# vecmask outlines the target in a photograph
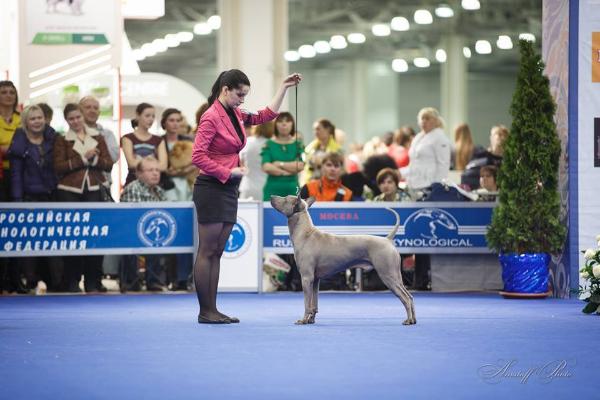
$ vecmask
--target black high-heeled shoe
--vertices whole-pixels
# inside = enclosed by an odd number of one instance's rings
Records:
[[[203,315],[198,315],[198,323],[203,324],[230,324],[231,322],[229,318],[220,318],[213,320],[210,319],[202,316]]]

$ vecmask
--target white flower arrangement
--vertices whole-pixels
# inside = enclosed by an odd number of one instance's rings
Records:
[[[584,251],[585,266],[580,269],[580,276],[585,282],[579,286],[579,295],[584,296],[583,300],[587,303],[582,311],[588,314],[595,313],[600,314],[600,235],[596,235],[597,249],[588,249]]]

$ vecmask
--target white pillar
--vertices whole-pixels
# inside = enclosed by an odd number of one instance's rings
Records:
[[[288,75],[288,66],[283,57],[288,45],[288,5],[287,0],[219,0],[218,5],[222,23],[221,28],[218,33],[218,47],[217,58],[218,72],[229,69],[236,68],[241,70],[247,74],[251,83],[251,91],[243,108],[253,111],[265,107],[269,103],[284,77]],[[287,109],[287,101],[282,105],[282,109]]]
[[[467,107],[468,86],[467,83],[467,61],[463,54],[464,38],[457,35],[450,35],[443,40],[443,46],[447,53],[447,61],[441,65],[441,114],[446,122],[446,131],[450,136],[458,123],[468,122]]]
[[[353,108],[352,119],[352,124],[347,133],[346,144],[347,149],[350,143],[355,142],[366,143],[369,139],[367,131],[366,115],[367,105],[367,87],[366,89],[367,71],[368,68],[366,60],[357,60],[353,62],[352,97],[352,104]]]

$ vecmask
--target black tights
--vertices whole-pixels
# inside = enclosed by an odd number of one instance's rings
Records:
[[[200,315],[210,319],[222,318],[227,316],[217,311],[216,300],[220,269],[220,259],[234,224],[228,223],[204,223],[198,224],[199,240],[199,248],[194,267],[194,281],[200,307]]]

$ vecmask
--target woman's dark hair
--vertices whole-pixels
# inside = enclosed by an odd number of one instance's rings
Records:
[[[405,125],[398,129],[394,134],[394,142],[398,145],[402,146],[406,148],[410,144],[412,140],[416,135],[413,128],[407,125]]]
[[[47,124],[49,124],[53,117],[53,109],[46,103],[38,103],[37,105],[39,106],[43,113]]]
[[[274,134],[277,138],[280,134],[277,128],[277,122],[283,121],[284,120],[291,121],[292,125],[291,136],[295,136],[296,132],[295,120],[294,119],[292,114],[288,112],[282,112],[276,117],[275,122]]]
[[[168,108],[164,110],[162,114],[160,124],[163,130],[164,129],[165,129],[166,122],[170,115],[175,114],[180,114],[181,116],[181,111],[175,108]]]
[[[322,127],[328,131],[331,137],[335,137],[335,125],[334,125],[327,119],[322,118],[322,119],[317,120],[317,123],[322,126]]]
[[[154,108],[154,106],[148,103],[143,102],[137,105],[135,110],[136,116],[140,116],[144,111],[146,109],[150,108]],[[134,129],[138,126],[138,122],[137,118],[135,118],[131,120],[131,124]]]
[[[72,112],[77,110],[81,112],[81,108],[80,108],[79,104],[73,103],[69,103],[64,107],[63,114],[63,115],[66,121],[67,118],[67,115]]]
[[[13,105],[13,112],[18,114],[17,110],[18,102],[18,92],[13,82],[8,80],[4,80],[0,81],[0,88],[5,87],[10,87],[14,89],[15,93],[15,102]]]
[[[211,90],[211,94],[207,100],[209,105],[212,105],[219,95],[223,86],[225,86],[230,89],[234,89],[239,88],[240,85],[245,85],[250,86],[250,82],[248,78],[245,73],[237,69],[230,69],[232,70],[223,71],[219,76],[213,85]]]

